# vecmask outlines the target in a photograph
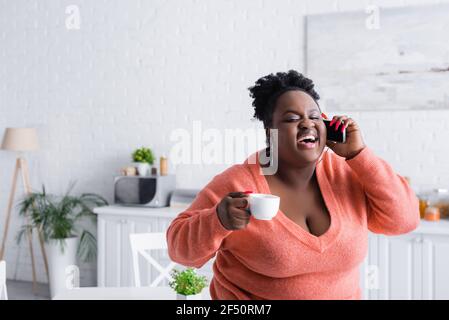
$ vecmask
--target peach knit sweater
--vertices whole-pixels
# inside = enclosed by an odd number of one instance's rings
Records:
[[[199,268],[215,256],[213,267],[214,276],[209,286],[212,299],[361,299],[359,267],[366,255],[368,231],[390,235],[402,234],[414,230],[419,223],[418,199],[404,178],[396,174],[389,164],[375,155],[367,146],[354,158],[347,160],[330,151],[323,154],[316,167],[316,173],[321,192],[331,217],[331,223],[328,231],[318,237],[313,235],[295,223],[279,210],[273,221],[255,220],[252,216],[246,229],[231,231],[223,227],[216,213],[216,206],[228,192],[251,190],[258,193],[271,193],[266,180],[261,173],[259,164],[249,164],[248,159],[242,164],[233,166],[216,176],[198,195],[190,207],[173,220],[167,231],[168,251],[172,260],[186,266]]]

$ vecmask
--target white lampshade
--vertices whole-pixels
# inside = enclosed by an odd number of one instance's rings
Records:
[[[2,141],[1,149],[13,151],[31,151],[39,149],[38,139],[37,132],[35,128],[6,128],[3,138],[3,143]]]

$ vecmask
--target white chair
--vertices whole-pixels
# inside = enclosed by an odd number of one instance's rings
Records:
[[[8,300],[7,290],[6,283],[6,265],[5,261],[0,261],[0,300]]]
[[[150,264],[161,273],[151,282],[150,287],[156,287],[165,277],[171,281],[172,281],[172,277],[170,275],[170,271],[178,264],[172,262],[164,268],[147,252],[151,250],[159,250],[163,249],[167,250],[166,233],[141,233],[139,234],[130,234],[130,239],[133,262],[133,266],[135,285],[137,287],[141,287],[139,261],[139,255],[143,256]]]

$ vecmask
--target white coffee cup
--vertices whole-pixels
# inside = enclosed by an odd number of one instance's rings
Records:
[[[271,220],[277,213],[279,209],[280,202],[280,198],[277,196],[269,194],[251,193],[248,198],[249,202],[249,209],[252,216],[257,219],[262,220]]]

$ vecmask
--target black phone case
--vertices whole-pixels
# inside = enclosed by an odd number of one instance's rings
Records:
[[[331,128],[330,125],[331,120],[329,120],[323,119],[327,129],[327,140],[329,140],[340,143],[345,143],[346,139],[346,129],[342,132],[340,131],[341,127],[341,124],[338,130],[335,130],[335,123]]]

